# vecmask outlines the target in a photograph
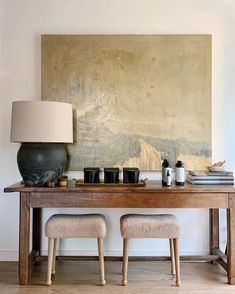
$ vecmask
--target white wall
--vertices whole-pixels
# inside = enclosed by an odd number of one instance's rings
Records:
[[[17,260],[18,236],[18,194],[4,194],[2,188],[21,179],[16,166],[16,155],[19,145],[9,142],[11,102],[15,100],[28,99],[40,99],[40,35],[47,33],[70,34],[205,34],[213,34],[213,129],[212,135],[213,143],[213,160],[227,160],[227,168],[235,171],[235,143],[234,134],[235,118],[233,114],[235,107],[235,99],[233,95],[235,91],[235,16],[235,1],[230,0],[104,0],[0,0],[0,146],[0,260]],[[208,212],[204,210],[194,210],[163,210],[175,213],[182,221],[184,225],[184,231],[181,243],[182,253],[187,254],[193,253],[198,254],[208,252]],[[98,211],[103,213],[107,216],[108,224],[108,236],[105,242],[105,249],[107,254],[120,254],[122,242],[119,233],[119,216],[131,209],[107,209],[91,210],[74,209],[68,211]],[[65,240],[60,245],[60,251],[67,254],[96,254],[96,243],[91,240]],[[166,241],[148,240],[137,240],[131,247],[132,254],[146,255],[167,253]],[[225,221],[221,226],[223,246],[225,242]],[[52,212],[61,210],[44,210],[44,221]],[[158,209],[146,210],[130,210],[158,212]],[[46,250],[46,240],[43,238],[43,250]],[[158,177],[154,173],[148,177]],[[222,213],[223,220],[226,214]]]

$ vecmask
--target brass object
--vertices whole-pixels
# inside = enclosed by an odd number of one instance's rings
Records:
[[[58,186],[63,187],[67,187],[68,185],[68,177],[63,175],[62,177],[61,175],[58,179],[58,184],[57,182]]]

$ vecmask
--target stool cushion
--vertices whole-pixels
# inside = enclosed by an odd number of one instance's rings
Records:
[[[139,214],[128,214],[122,216],[120,220],[120,224],[121,234],[123,238],[178,238],[181,233],[181,225],[178,219],[174,215],[168,214],[147,215]]]
[[[105,219],[103,215],[99,214],[89,214],[79,215],[59,214],[55,214],[49,218],[45,226],[45,233],[47,237],[56,238],[62,238],[85,237],[94,237],[92,238],[105,237],[106,235],[106,228]]]

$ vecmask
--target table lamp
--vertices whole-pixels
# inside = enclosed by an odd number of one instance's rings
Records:
[[[73,143],[72,110],[72,105],[67,103],[46,101],[17,101],[12,103],[11,134],[10,138],[11,142],[20,142],[21,146],[18,152],[17,157],[18,168],[23,179],[24,184],[42,186],[49,182],[56,182],[58,178],[63,172],[67,162],[67,154],[64,143]]]

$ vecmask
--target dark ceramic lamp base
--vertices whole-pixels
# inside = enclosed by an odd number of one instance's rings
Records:
[[[64,144],[60,143],[22,143],[17,155],[17,161],[19,170],[25,184],[31,186],[35,185],[38,186],[42,186],[49,182],[53,182],[57,181],[57,178],[63,174],[64,169],[67,162],[67,153]]]

